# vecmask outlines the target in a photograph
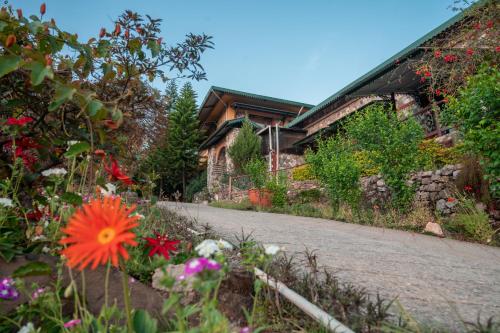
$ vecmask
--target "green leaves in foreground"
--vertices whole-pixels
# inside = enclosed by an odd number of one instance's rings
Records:
[[[52,269],[48,264],[41,262],[31,262],[27,264],[22,266],[15,270],[12,276],[15,278],[25,277],[29,276],[50,275],[52,271]]]
[[[7,74],[19,68],[19,67],[21,63],[21,57],[17,56],[4,56],[0,57],[0,77],[2,77]]]
[[[79,142],[70,146],[68,150],[64,155],[67,157],[73,157],[77,155],[87,151],[91,148],[89,143],[84,141],[80,142]]]
[[[157,331],[157,320],[153,318],[144,310],[136,310],[133,317],[133,327],[135,332],[140,333],[156,333]]]

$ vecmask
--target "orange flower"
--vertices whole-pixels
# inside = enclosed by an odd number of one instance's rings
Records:
[[[137,221],[140,216],[129,216],[135,210],[135,206],[128,208],[121,204],[121,198],[106,197],[103,199],[91,200],[88,204],[84,204],[70,219],[67,227],[60,229],[68,236],[60,240],[60,244],[68,246],[61,252],[68,260],[67,265],[72,268],[77,267],[81,270],[85,268],[92,262],[91,269],[95,269],[99,264],[105,264],[109,259],[114,266],[118,266],[119,256],[127,260],[129,256],[124,246],[127,244],[136,247],[135,234],[130,230],[138,225]]]

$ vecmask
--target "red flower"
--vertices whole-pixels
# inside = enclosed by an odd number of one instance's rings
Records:
[[[33,121],[34,120],[30,117],[22,117],[18,119],[16,118],[11,117],[7,119],[7,125],[23,126]]]
[[[162,235],[155,231],[155,237],[149,237],[143,238],[148,242],[146,246],[151,247],[151,249],[148,255],[151,257],[156,254],[161,255],[166,259],[170,259],[169,251],[176,251],[177,249],[176,245],[181,242],[178,240],[168,240],[167,235]]]
[[[481,29],[481,25],[479,22],[474,25],[474,29],[479,30]]]
[[[450,198],[447,198],[447,202],[451,202],[450,203],[455,201],[456,199],[452,197],[448,197]]]
[[[423,76],[420,80],[421,83],[424,83],[425,82],[425,78]]]
[[[450,54],[444,56],[444,61],[448,63],[452,63],[456,61],[457,60],[457,56]]]
[[[108,128],[113,129],[117,129],[119,127],[118,123],[115,122],[111,120],[104,120],[104,123]]]
[[[431,72],[427,71],[424,73],[425,78],[426,77],[430,77],[431,76]]]
[[[472,56],[474,54],[474,50],[472,48],[468,48],[466,51],[466,52],[468,56]]]
[[[106,154],[104,150],[100,149],[96,149],[94,152],[95,155],[101,157],[105,157]]]
[[[419,70],[418,70],[414,73],[417,75],[421,75],[421,71]]]
[[[495,49],[496,52],[500,52],[500,46],[497,46]]]
[[[472,192],[473,188],[471,185],[465,185],[464,188],[464,190],[468,192]]]
[[[441,90],[440,89],[436,89],[435,92],[436,95],[439,96],[441,95]]]
[[[119,23],[116,23],[114,32],[112,33],[116,36],[118,36],[121,32],[121,27]]]
[[[111,165],[104,165],[105,169],[110,175],[112,179],[116,179],[121,181],[122,182],[127,185],[131,185],[134,183],[133,182],[130,177],[129,177],[122,172],[119,167],[118,164],[115,159],[111,156],[110,157]]]
[[[26,217],[29,219],[27,220],[38,221],[43,217],[43,213],[40,210],[36,209],[35,210],[26,214]]]
[[[487,23],[487,28],[492,28],[494,24],[495,23],[491,20],[490,19]]]
[[[436,58],[440,58],[442,53],[440,52],[442,51],[436,50],[434,53],[434,57]]]

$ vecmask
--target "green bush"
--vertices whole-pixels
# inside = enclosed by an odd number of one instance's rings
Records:
[[[420,143],[418,148],[419,150],[418,163],[421,168],[425,170],[433,170],[441,168],[446,165],[455,164],[460,162],[462,157],[461,146],[459,145],[452,147],[445,147],[440,144],[434,139],[427,139],[429,140],[424,140]]]
[[[354,153],[354,158],[361,171],[361,175],[364,177],[376,175],[380,173],[380,165],[376,164],[373,159],[372,157],[375,153],[376,152],[361,151],[357,151],[355,152]]]
[[[301,165],[292,169],[292,180],[297,181],[302,181],[311,180],[315,179],[312,171],[310,165]]]
[[[261,189],[265,187],[267,176],[267,164],[263,159],[259,158],[252,158],[249,162],[245,164],[243,168],[244,172],[248,175],[252,184],[254,188]]]
[[[406,184],[408,174],[418,168],[418,147],[424,136],[423,130],[418,122],[412,117],[404,120],[398,119],[397,114],[391,109],[381,104],[375,104],[366,108],[364,112],[358,113],[354,118],[347,122],[345,127],[346,137],[353,143],[355,151],[365,151],[367,156],[376,166],[380,166],[380,172],[391,191],[392,206],[403,210],[408,209],[415,191]]]
[[[460,199],[460,207],[459,212],[452,217],[450,219],[446,226],[448,230],[461,234],[472,240],[487,244],[491,242],[495,234],[495,231],[489,221],[488,214],[483,211],[476,208],[474,200],[467,198]]]
[[[261,138],[254,131],[254,129],[251,123],[248,119],[245,119],[244,123],[233,144],[228,148],[228,153],[234,163],[235,171],[238,174],[245,170],[244,169],[245,165],[253,159],[261,158]]]
[[[322,194],[320,190],[318,189],[308,189],[310,190],[305,190],[298,193],[296,197],[296,201],[300,203],[307,203],[316,202],[320,201]]]
[[[359,182],[361,171],[354,158],[352,144],[343,136],[338,135],[327,139],[318,141],[318,148],[316,152],[308,151],[306,154],[306,160],[310,163],[313,174],[327,190],[332,203],[334,210],[338,209],[342,202],[346,202],[352,205],[357,205],[361,194]]]
[[[269,180],[266,185],[266,188],[272,192],[272,203],[273,207],[284,207],[287,203],[287,194],[288,188],[287,175],[283,172],[279,172],[277,176]]]
[[[495,198],[500,198],[500,128],[498,125],[500,117],[500,74],[498,67],[484,64],[476,75],[469,78],[466,86],[459,90],[457,98],[450,98],[450,102],[442,115],[443,122],[458,129],[462,135],[464,144],[469,150],[479,155],[481,163],[484,167],[485,177],[490,183],[490,189],[491,195]]]
[[[195,194],[201,191],[207,187],[207,173],[206,168],[205,170],[192,179],[191,179],[186,188],[186,199],[188,202],[192,202]]]

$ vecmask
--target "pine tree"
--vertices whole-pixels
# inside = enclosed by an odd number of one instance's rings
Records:
[[[199,127],[199,122],[197,116],[196,94],[193,89],[190,83],[185,83],[177,99],[169,116],[169,122],[167,140],[167,148],[165,151],[165,165],[168,181],[174,186],[182,185],[183,198],[186,192],[186,181],[197,168],[199,159],[198,154],[198,150],[202,137]]]
[[[238,173],[242,172],[246,164],[252,159],[261,157],[261,138],[255,133],[252,125],[248,119],[245,119],[244,123],[233,144],[230,146],[228,151],[229,155],[233,161],[235,167],[235,171]]]

